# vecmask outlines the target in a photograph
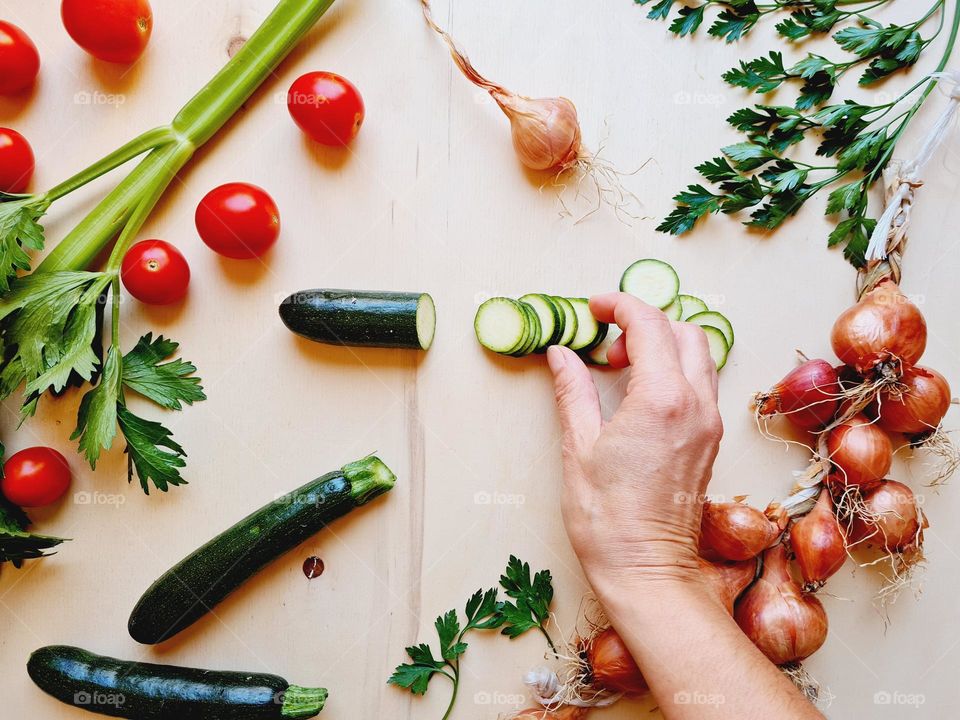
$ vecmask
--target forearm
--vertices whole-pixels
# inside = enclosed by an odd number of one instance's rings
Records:
[[[803,697],[786,676],[760,653],[721,606],[697,586],[671,582],[658,583],[656,587],[629,587],[620,577],[607,587],[595,587],[611,622],[637,662],[665,718],[669,720],[702,720],[706,718],[721,720],[765,720],[772,717],[794,720],[822,720],[823,716]]]

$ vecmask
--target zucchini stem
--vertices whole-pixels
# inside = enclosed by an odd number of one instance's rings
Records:
[[[341,470],[345,479],[349,480],[351,487],[350,493],[357,506],[363,505],[393,488],[397,478],[390,469],[376,456],[372,455],[344,466]]]
[[[328,696],[328,690],[321,688],[307,688],[291,684],[284,693],[281,714],[282,718],[310,718],[316,716],[323,708]]]

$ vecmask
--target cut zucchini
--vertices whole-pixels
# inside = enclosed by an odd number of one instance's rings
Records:
[[[574,309],[577,317],[577,332],[568,345],[570,349],[577,351],[591,348],[602,339],[602,334],[606,332],[604,325],[596,320],[589,308],[589,301],[585,298],[566,298]]]
[[[565,331],[565,327],[566,313],[562,305],[559,303],[557,298],[547,294],[540,294],[540,296],[556,310],[556,325],[554,334],[548,345],[559,344],[562,337]],[[543,351],[545,351],[545,346]]]
[[[608,326],[608,330],[603,340],[592,349],[585,353],[585,359],[590,363],[595,365],[604,366],[610,365],[607,356],[607,352],[610,348],[622,334],[622,330],[616,325]]]
[[[718,371],[723,368],[726,362],[729,350],[725,337],[722,331],[712,326],[706,325],[701,326],[701,328],[706,334],[708,342],[710,355],[715,362]]]
[[[564,325],[562,334],[557,344],[568,346],[572,341],[578,330],[578,317],[574,308],[568,299],[561,297],[551,296],[554,301],[562,308],[564,314],[563,325]]]
[[[732,347],[735,339],[732,325],[728,319],[720,313],[715,311],[706,311],[691,316],[687,321],[702,327],[707,326],[715,327],[720,330],[723,334],[727,343],[728,348]]]
[[[683,306],[679,296],[669,305],[662,310],[670,320],[679,321],[683,314]]]
[[[539,341],[535,350],[543,350],[549,345],[556,342],[555,335],[559,327],[560,316],[558,307],[545,295],[537,294],[528,294],[521,297],[519,301],[527,304],[534,310],[538,317],[541,331]]]
[[[662,310],[668,307],[678,297],[680,286],[680,280],[673,267],[662,261],[648,258],[639,260],[631,265],[624,271],[620,284],[621,291],[631,294],[649,304]]]
[[[511,354],[517,357],[522,357],[533,353],[537,348],[541,339],[542,331],[537,313],[533,307],[527,303],[520,301],[519,304],[526,314],[528,329],[528,335],[527,340],[521,348]]]
[[[686,321],[695,314],[708,311],[709,308],[705,302],[696,296],[681,294],[678,297],[682,304],[682,313],[681,320]]]
[[[475,334],[481,345],[489,350],[500,353],[511,353],[524,346],[529,336],[528,317],[522,306],[510,298],[496,297],[487,300],[478,309],[475,320]]]

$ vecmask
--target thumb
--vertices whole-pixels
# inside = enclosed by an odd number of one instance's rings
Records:
[[[598,392],[591,376],[583,361],[571,349],[561,346],[550,346],[547,353],[548,364],[554,376],[556,398],[561,426],[564,436],[564,448],[579,451],[587,449],[593,445],[599,435],[602,422]]]

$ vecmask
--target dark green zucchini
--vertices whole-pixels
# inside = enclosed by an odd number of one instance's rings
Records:
[[[154,644],[167,640],[198,620],[242,583],[276,558],[308,539],[332,521],[388,491],[394,486],[395,476],[378,458],[370,456],[323,476],[272,502],[248,516],[185,558],[158,579],[142,596],[131,614],[128,625],[129,634],[139,643]]]
[[[94,654],[79,648],[67,646],[48,646],[34,652],[28,662],[28,673],[35,684],[46,693],[73,707],[108,716],[141,720],[274,720],[314,717],[322,710],[327,697],[326,689],[295,687],[277,675],[215,671],[119,660]]]
[[[436,316],[434,302],[429,294],[328,289],[312,289],[295,293],[284,300],[279,309],[281,319],[292,332],[314,341],[338,345],[417,349],[429,350],[435,334]]]

